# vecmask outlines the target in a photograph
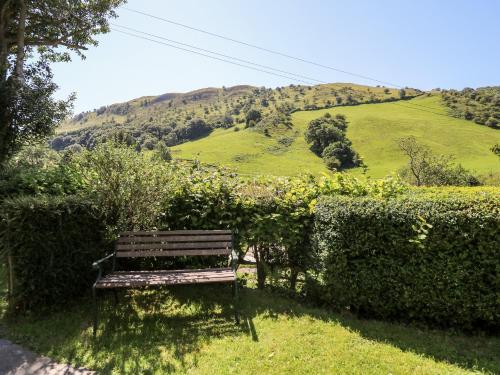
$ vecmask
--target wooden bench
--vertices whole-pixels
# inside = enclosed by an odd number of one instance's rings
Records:
[[[127,232],[121,233],[115,244],[114,252],[93,263],[93,268],[98,271],[98,277],[92,288],[94,303],[94,316],[93,331],[95,336],[97,328],[97,289],[114,289],[116,301],[116,288],[138,288],[151,286],[170,285],[218,283],[233,283],[233,294],[235,305],[235,319],[239,324],[239,318],[236,306],[238,295],[236,273],[238,257],[233,246],[233,233],[229,230],[179,230],[175,231],[149,231]],[[142,270],[116,271],[116,258],[195,256],[210,256],[212,255],[227,255],[230,259],[230,267],[220,268],[142,271]],[[103,264],[107,261],[112,261],[112,271],[105,275],[103,271]]]

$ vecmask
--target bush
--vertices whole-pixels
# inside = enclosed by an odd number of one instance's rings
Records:
[[[383,201],[371,198],[356,198],[340,197],[323,199],[317,207],[314,234],[314,244],[321,267],[319,278],[323,283],[325,301],[339,308],[347,308],[364,315],[386,319],[416,320],[444,326],[456,326],[468,329],[479,328],[500,328],[500,262],[498,245],[500,241],[500,202],[497,191],[469,189],[467,194],[463,191],[450,189],[439,193],[435,190]]]
[[[419,144],[414,137],[408,137],[399,139],[399,146],[409,159],[407,165],[398,171],[402,178],[411,184],[419,186],[476,186],[480,185],[480,181],[473,173],[466,169],[460,164],[453,164],[453,157],[445,155],[436,155],[431,151],[429,147]]]
[[[107,249],[104,237],[104,225],[99,216],[96,207],[87,201],[73,196],[59,197],[40,196],[30,197],[10,198],[3,202],[1,209],[0,236],[0,254],[3,262],[7,265],[7,257],[10,256],[14,280],[12,291],[11,309],[17,311],[39,310],[48,307],[60,306],[72,298],[80,296],[89,289],[96,276],[91,268],[92,262],[101,257]]]
[[[69,166],[67,162],[70,157],[69,153],[63,158],[56,152],[45,147],[36,146],[34,147],[28,147],[22,150],[3,166],[0,166],[0,201],[4,198],[19,195],[36,195],[41,194],[58,195],[73,194],[81,188],[81,180],[79,175],[73,170]]]
[[[72,162],[71,166],[83,180],[80,193],[91,198],[95,202],[101,211],[111,235],[116,235],[120,232],[127,230],[149,230],[155,228],[160,210],[160,202],[168,197],[176,171],[172,165],[156,158],[148,158],[147,154],[134,152],[133,148],[110,142],[98,145],[92,152],[87,150],[77,155]]]
[[[64,163],[66,169],[79,178],[78,193],[82,198],[49,198],[41,194],[39,198],[20,198],[7,200],[0,242],[6,244],[4,254],[12,248],[21,255],[19,268],[33,271],[39,267],[46,267],[46,258],[30,256],[38,239],[46,245],[53,263],[66,265],[69,256],[77,256],[71,251],[65,252],[74,243],[77,253],[82,236],[93,238],[88,232],[97,225],[103,225],[98,231],[94,229],[95,243],[100,238],[112,239],[123,230],[231,229],[236,233],[235,246],[242,254],[249,246],[257,252],[260,287],[264,285],[267,270],[277,267],[289,271],[290,288],[294,289],[298,273],[307,271],[311,264],[311,247],[309,241],[316,198],[321,195],[342,195],[387,197],[397,195],[408,189],[397,178],[366,182],[340,173],[319,178],[308,176],[280,178],[245,179],[223,168],[205,166],[177,161],[166,162],[157,157],[135,152],[133,148],[111,142],[98,145],[93,151],[85,150],[68,158]],[[44,306],[47,293],[52,293],[51,275],[44,272],[34,280],[49,291],[38,291],[25,274],[22,284],[16,284],[20,298],[18,305],[24,309]],[[202,266],[227,264],[227,257],[189,261],[164,257],[157,260],[137,260],[133,265],[143,268],[154,267],[181,268],[204,262]],[[84,248],[82,261],[78,258],[72,271],[77,284],[86,280],[89,287],[93,279],[88,280],[90,262],[98,256],[86,256],[88,249]],[[82,288],[74,290],[69,285],[73,282],[55,274],[60,285],[62,299],[78,296]],[[82,202],[92,202],[90,214],[86,212]],[[34,293],[39,293],[44,297],[30,299]],[[124,262],[118,265],[125,267],[132,262]]]
[[[157,160],[170,161],[172,160],[172,157],[170,149],[168,148],[164,142],[161,141],[157,143],[155,153],[153,157]]]

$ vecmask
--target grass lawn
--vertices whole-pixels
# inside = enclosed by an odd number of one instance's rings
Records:
[[[427,145],[437,153],[452,155],[467,168],[477,171],[479,174],[500,173],[500,161],[489,149],[496,143],[500,143],[500,131],[446,115],[446,110],[438,96],[418,97],[408,101],[340,107],[322,110],[297,112],[292,115],[294,127],[286,133],[280,132],[267,137],[251,129],[243,129],[236,133],[233,129],[214,131],[210,136],[196,141],[188,142],[172,148],[174,157],[197,159],[209,163],[231,166],[241,173],[253,174],[294,175],[305,173],[319,174],[327,171],[321,158],[312,153],[305,141],[303,135],[310,121],[323,115],[327,112],[345,114],[349,122],[348,135],[354,146],[369,167],[368,175],[375,178],[380,178],[396,171],[406,163],[406,159],[396,143],[399,138],[414,135],[419,142]],[[281,147],[278,141],[281,136],[293,137],[295,141],[288,147]],[[362,170],[358,168],[348,173],[360,174]]]
[[[90,326],[91,309],[90,301],[84,300],[71,306],[60,306],[59,311],[40,318],[19,318],[15,321],[3,319],[3,330],[8,338],[55,359],[96,370],[103,374],[161,374],[170,372],[196,374],[415,374],[445,374],[500,373],[500,338],[475,336],[428,330],[372,320],[363,320],[317,308],[304,306],[289,298],[247,287],[242,290],[241,299],[242,323],[236,326],[232,317],[230,286],[206,286],[200,287],[183,286],[169,289],[127,292],[120,295],[120,303],[115,308],[110,297],[105,299],[99,333],[94,343]]]

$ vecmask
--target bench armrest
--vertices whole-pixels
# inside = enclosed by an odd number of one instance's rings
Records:
[[[92,268],[96,270],[97,270],[101,268],[101,263],[102,263],[110,259],[115,256],[115,255],[114,251],[113,253],[109,254],[103,258],[98,260],[94,262],[93,261]]]

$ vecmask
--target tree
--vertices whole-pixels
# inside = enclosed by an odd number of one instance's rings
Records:
[[[318,155],[321,155],[326,147],[331,143],[344,140],[345,136],[344,132],[347,127],[347,123],[345,117],[341,115],[337,115],[333,117],[327,113],[325,116],[311,121],[308,126],[305,136],[306,142],[311,143],[311,150]]]
[[[409,182],[418,186],[442,186],[446,185],[461,186],[473,186],[480,185],[478,178],[460,164],[456,165],[452,164],[453,158],[448,155],[436,155],[427,147],[419,144],[414,137],[407,137],[399,140],[399,145],[409,158],[408,165],[399,171],[400,176]]]
[[[346,137],[347,122],[345,116],[338,114],[334,117],[327,113],[322,117],[311,121],[305,134],[306,141],[311,144],[311,150],[322,157],[328,168],[332,170],[338,170],[358,166],[362,163],[358,154],[353,150],[351,142]]]
[[[109,31],[108,18],[115,16],[114,9],[125,0],[66,0],[1,0],[0,5],[0,165],[24,144],[42,139],[51,133],[56,125],[67,115],[71,107],[72,95],[68,100],[58,101],[52,97],[58,86],[53,83],[50,63],[56,61],[70,61],[70,50],[83,58],[83,53],[89,45],[98,45],[94,35]]]
[[[499,144],[495,144],[490,150],[496,155],[500,157],[500,146]]]
[[[194,119],[189,121],[186,125],[176,128],[175,132],[179,141],[193,140],[199,138],[203,137],[207,135],[212,131],[212,127],[208,124],[202,119]]]
[[[406,93],[405,89],[401,88],[399,91],[399,98],[401,99],[405,99],[406,97]]]
[[[248,126],[251,121],[252,121],[256,123],[260,121],[262,117],[261,112],[255,109],[250,109],[246,114],[246,123]]]
[[[409,159],[408,164],[408,168],[411,173],[415,179],[416,185],[418,186],[422,185],[423,174],[427,163],[429,162],[431,155],[430,149],[428,147],[418,144],[414,137],[407,137],[405,138],[401,138],[398,143],[401,150],[407,155]]]
[[[350,140],[345,139],[337,142],[330,143],[322,152],[322,157],[325,163],[329,169],[341,170],[342,169],[358,166],[360,164],[360,160],[359,155],[353,150]]]

